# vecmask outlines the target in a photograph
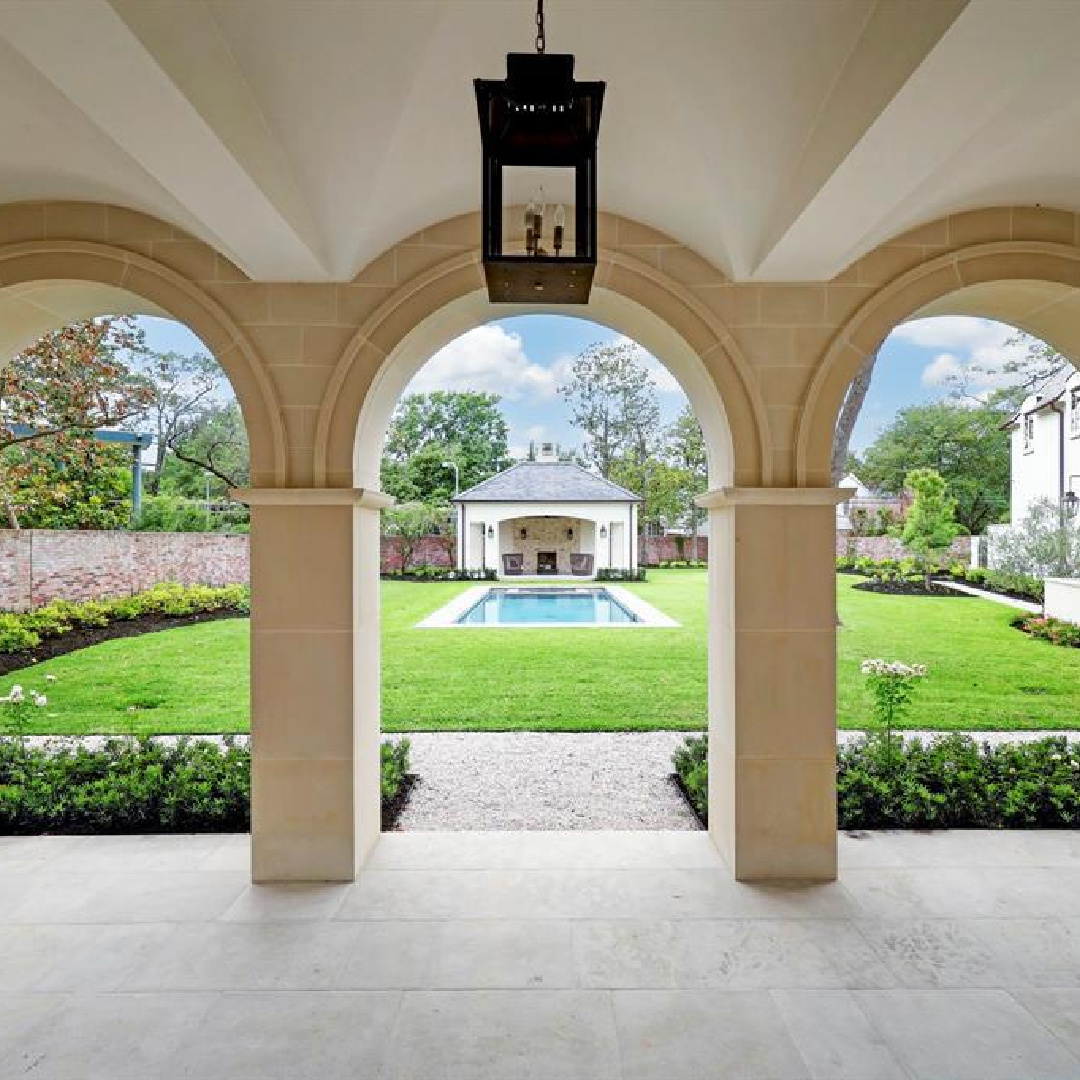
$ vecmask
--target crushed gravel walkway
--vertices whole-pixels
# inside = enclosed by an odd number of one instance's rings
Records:
[[[411,769],[421,778],[398,822],[398,830],[690,830],[700,826],[669,779],[672,752],[686,736],[679,732],[605,733],[506,733],[416,733],[409,736],[412,747]]]

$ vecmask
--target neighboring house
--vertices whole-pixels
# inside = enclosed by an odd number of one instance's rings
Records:
[[[893,496],[871,491],[852,473],[841,479],[840,488],[854,488],[854,494],[848,499],[838,505],[836,512],[836,526],[839,533],[866,533],[868,528],[872,528],[879,524],[881,510],[887,510],[897,522],[903,517],[907,507],[907,502],[904,495]]]
[[[527,575],[592,576],[597,570],[607,568],[634,570],[637,564],[636,541],[639,496],[572,463],[559,461],[552,444],[542,444],[537,460],[520,462],[458,495],[457,566],[462,569]]]
[[[1069,366],[1024,401],[1020,410],[1006,425],[1011,434],[1011,525],[1016,526],[1022,522],[1032,502],[1038,499],[1048,499],[1060,504],[1070,491],[1080,495],[1080,372]]]

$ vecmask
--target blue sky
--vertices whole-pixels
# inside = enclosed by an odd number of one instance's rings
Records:
[[[590,344],[617,340],[619,335],[603,326],[570,316],[532,315],[499,320],[465,334],[438,352],[410,383],[409,391],[478,390],[499,394],[510,429],[510,442],[513,453],[522,454],[531,440],[553,440],[567,447],[580,447],[582,435],[569,421],[569,409],[556,388],[565,380],[574,357]],[[966,373],[974,390],[984,390],[1001,383],[1000,368],[1014,350],[1005,344],[1016,333],[1011,327],[979,318],[940,317],[909,322],[898,328],[884,344],[865,405],[854,434],[852,450],[865,449],[903,406],[946,396],[948,377]],[[163,319],[141,318],[150,347],[158,351],[203,352],[199,340],[184,327]],[[658,360],[641,351],[656,384],[663,422],[671,422],[686,401],[677,383]]]

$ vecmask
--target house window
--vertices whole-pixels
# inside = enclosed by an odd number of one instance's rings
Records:
[[[1075,387],[1071,390],[1070,399],[1070,432],[1072,437],[1080,437],[1080,387]]]
[[[1033,452],[1034,430],[1034,414],[1026,414],[1023,419],[1023,446],[1024,452]]]

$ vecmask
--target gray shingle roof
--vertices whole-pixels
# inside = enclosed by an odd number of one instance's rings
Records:
[[[465,502],[611,502],[640,501],[640,497],[624,488],[589,472],[576,464],[560,462],[521,462],[461,493],[455,500]]]

